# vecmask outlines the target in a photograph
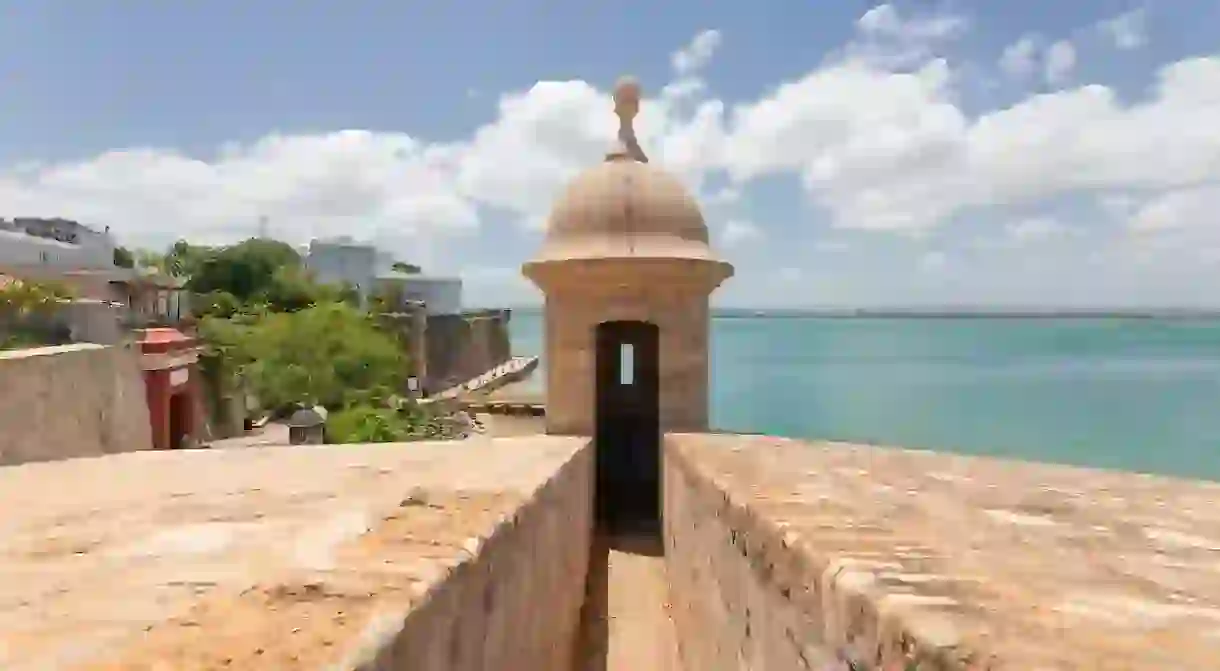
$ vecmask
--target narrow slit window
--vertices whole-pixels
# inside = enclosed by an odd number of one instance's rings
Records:
[[[621,385],[632,385],[634,382],[634,352],[632,343],[622,343],[620,347],[619,376]]]

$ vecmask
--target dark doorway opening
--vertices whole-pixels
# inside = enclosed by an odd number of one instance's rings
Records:
[[[168,413],[169,433],[169,449],[181,449],[186,447],[186,439],[188,432],[189,413],[188,400],[188,395],[180,392],[170,396]]]
[[[612,532],[659,530],[661,510],[661,468],[659,408],[659,328],[653,324],[640,321],[613,321],[599,324],[596,331],[596,393],[595,416],[596,483],[595,499],[598,525],[604,530]]]

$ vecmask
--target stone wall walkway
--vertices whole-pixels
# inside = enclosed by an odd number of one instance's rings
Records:
[[[632,536],[608,541],[601,538],[593,548],[579,659],[579,671],[682,671],[674,630],[668,608],[668,589],[661,538],[650,536]]]
[[[210,441],[206,446],[211,449],[243,448],[260,447],[283,446],[289,445],[289,430],[286,424],[271,422],[262,427],[237,437]]]

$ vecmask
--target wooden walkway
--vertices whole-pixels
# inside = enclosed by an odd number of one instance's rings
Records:
[[[525,379],[536,369],[539,362],[539,356],[515,357],[476,377],[429,396],[428,400],[448,400],[458,398],[472,394],[482,394],[489,393],[509,384]]]

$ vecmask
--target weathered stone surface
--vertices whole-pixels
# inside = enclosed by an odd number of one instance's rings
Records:
[[[0,468],[0,668],[10,671],[29,669],[496,669],[568,669],[583,596],[590,541],[592,459],[581,438],[529,437],[444,443],[148,452]]]
[[[427,319],[426,355],[427,367],[426,385],[430,390],[437,392],[447,388],[449,381],[461,383],[483,374],[508,361],[512,356],[509,332],[510,310],[494,310],[490,311],[471,311],[458,315],[429,315]]]
[[[1216,669],[1220,654],[1220,485],[1133,474],[852,445],[804,442],[758,436],[672,435],[667,438],[665,485],[667,570],[680,644],[687,669],[821,669],[841,652],[867,668],[906,668],[900,661],[919,660],[919,669]]]
[[[119,345],[74,344],[70,345],[0,352],[0,466],[40,461],[152,449],[152,440],[148,409],[138,351],[129,346]]]
[[[598,323],[619,320],[641,320],[657,325],[660,331],[659,354],[659,421],[665,431],[699,431],[707,429],[709,381],[708,354],[709,284],[707,269],[692,261],[646,259],[625,261],[571,262],[549,266],[541,276],[550,279],[542,284],[546,291],[546,421],[548,434],[593,435],[595,423],[596,335]]]

